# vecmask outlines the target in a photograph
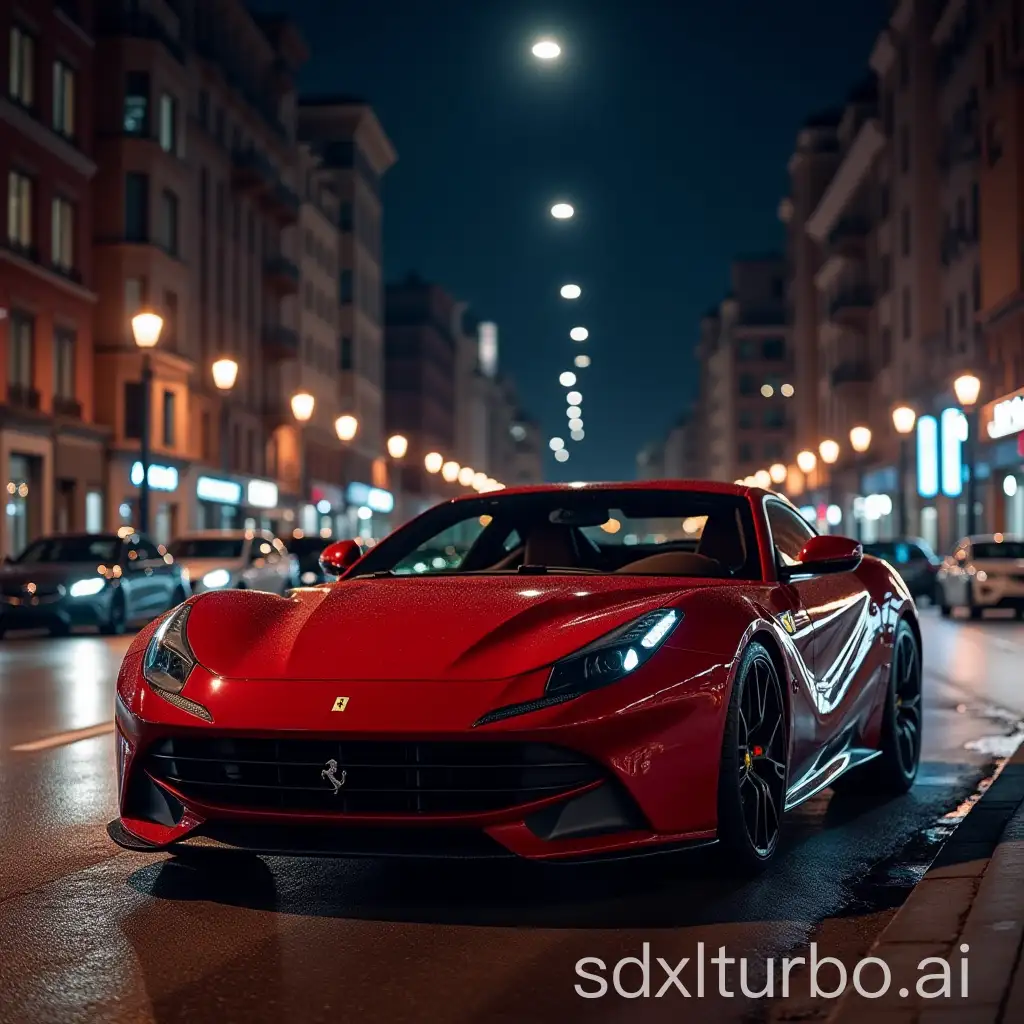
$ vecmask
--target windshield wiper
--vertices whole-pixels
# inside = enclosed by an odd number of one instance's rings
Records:
[[[358,574],[349,578],[356,579],[388,578],[399,575],[393,570],[379,570],[372,572]]]

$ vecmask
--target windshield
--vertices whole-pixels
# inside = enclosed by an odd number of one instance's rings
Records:
[[[364,556],[357,575],[387,572],[398,575],[540,571],[760,579],[760,568],[749,503],[741,497],[694,491],[622,490],[587,491],[581,490],[491,496],[437,506],[392,535]]]
[[[189,559],[236,560],[242,557],[244,540],[233,538],[182,538],[172,542],[168,550],[175,559]]]
[[[42,538],[29,545],[15,561],[19,564],[74,563],[102,563],[115,562],[118,557],[121,541],[118,537],[82,535],[78,536]]]
[[[972,546],[972,558],[977,559],[1008,559],[1017,560],[1024,559],[1024,542],[1017,541],[1011,542],[1005,541],[1003,542],[975,542]]]

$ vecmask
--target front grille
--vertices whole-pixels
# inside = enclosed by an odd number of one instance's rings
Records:
[[[601,767],[575,753],[547,745],[503,742],[441,742],[173,737],[159,741],[146,753],[146,770],[187,797],[218,806],[243,809],[300,812],[419,815],[470,814],[504,809],[567,792],[605,777]],[[332,785],[330,774],[341,786]]]

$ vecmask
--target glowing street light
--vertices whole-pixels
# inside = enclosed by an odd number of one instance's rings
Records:
[[[353,440],[357,434],[359,425],[358,420],[354,415],[348,414],[344,414],[335,419],[335,428],[338,438],[343,442],[349,442]]]
[[[152,312],[141,312],[133,317],[131,322],[134,339],[137,346],[142,349],[147,349],[155,347],[159,340],[163,325],[163,318]]]
[[[386,444],[387,450],[390,457],[397,460],[404,458],[408,450],[408,440],[404,435],[396,434],[388,438]]]
[[[856,453],[864,453],[869,449],[872,437],[872,433],[870,429],[863,425],[859,425],[852,428],[849,435],[851,445]]]
[[[581,405],[583,396],[578,390],[574,390],[567,393],[566,400],[568,405],[573,406]]]
[[[582,428],[575,429],[571,431],[570,436],[573,441],[578,442],[583,440],[585,436],[584,430]]]
[[[212,367],[212,375],[215,386],[222,391],[229,391],[235,386],[239,367],[237,361],[232,358],[227,357],[214,361]]]
[[[571,387],[576,384],[577,379],[575,373],[568,371],[563,371],[559,377],[559,382],[562,387]]]
[[[580,406],[573,405],[566,408],[566,416],[571,420],[580,417],[582,411]]]
[[[538,59],[547,61],[556,59],[560,56],[562,51],[560,45],[552,39],[546,38],[537,40],[533,45],[531,49],[532,54]]]
[[[772,385],[766,384],[760,388],[760,392],[762,396],[768,398],[772,397],[774,393],[774,389]]]
[[[892,414],[892,419],[894,427],[897,433],[901,435],[908,435],[913,431],[916,423],[917,416],[914,409],[904,405],[893,409]]]
[[[580,369],[589,367],[591,363],[591,357],[585,354],[579,354],[574,359],[574,365]]]
[[[826,439],[821,442],[819,446],[819,454],[823,462],[829,465],[833,464],[839,459],[840,448],[839,444],[833,439]]]
[[[767,470],[762,469],[754,473],[755,485],[763,489],[767,489],[771,484],[771,476]]]
[[[430,452],[424,458],[424,466],[428,473],[435,474],[441,472],[444,464],[443,456],[437,452]]]
[[[811,451],[806,450],[799,452],[796,458],[797,467],[805,474],[810,474],[815,469],[817,462],[817,456]]]
[[[781,385],[780,391],[782,396],[788,398],[793,396],[795,391],[794,386],[788,383],[785,383]]]
[[[892,409],[892,424],[899,435],[899,472],[897,510],[897,520],[898,536],[905,537],[908,531],[908,506],[907,493],[910,482],[910,436],[914,429],[917,418],[916,411],[910,406],[902,405]]]
[[[483,491],[487,485],[489,479],[486,473],[479,471],[473,474],[472,484],[473,488],[479,492]]]
[[[565,443],[563,438],[555,436],[549,440],[549,447],[553,452],[557,452],[565,447]]]
[[[460,469],[457,479],[460,485],[467,487],[472,487],[476,473],[471,467],[465,466]]]
[[[568,424],[570,431],[575,431],[583,429],[583,418],[576,417],[569,419]]]
[[[454,483],[458,478],[461,467],[456,461],[448,461],[443,463],[441,474],[444,480],[449,483]]]
[[[971,408],[977,401],[980,393],[981,383],[980,379],[974,375],[969,373],[959,376],[954,380],[953,385],[957,400],[964,408]]]
[[[977,417],[973,409],[980,395],[981,381],[977,376],[967,373],[959,376],[954,380],[953,385],[957,400],[966,412],[966,441],[964,455],[964,462],[967,468],[966,493],[967,516],[966,531],[968,535],[975,533],[976,515],[976,467],[975,463],[976,443],[975,439]]]
[[[575,326],[570,331],[570,337],[573,341],[580,342],[586,341],[589,336],[589,332],[587,328],[580,326]]]
[[[301,424],[308,422],[311,418],[315,407],[315,399],[313,395],[307,392],[301,391],[295,394],[291,397],[290,404],[292,413],[295,419]]]
[[[769,470],[770,479],[773,483],[778,484],[784,483],[787,477],[787,467],[781,463],[776,463],[771,466]]]
[[[550,210],[551,216],[556,219],[563,220],[571,219],[574,215],[574,207],[570,204],[561,202],[553,205]]]
[[[163,325],[163,319],[158,314],[146,311],[139,313],[132,318],[131,324],[135,343],[142,352],[141,383],[142,406],[141,411],[140,458],[142,475],[139,487],[139,519],[138,528],[144,532],[149,530],[149,494],[150,396],[152,390],[153,372],[149,350],[156,346],[159,340]]]
[[[561,297],[572,300],[579,298],[582,293],[582,289],[579,285],[570,283],[562,286],[560,290]]]
[[[569,458],[569,453],[565,448],[557,450],[554,454],[555,460],[561,463],[566,462]]]

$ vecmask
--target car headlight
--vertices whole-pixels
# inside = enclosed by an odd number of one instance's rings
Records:
[[[174,694],[180,693],[197,662],[187,641],[186,625],[192,605],[184,604],[167,616],[154,634],[147,648],[143,661],[143,676],[150,685],[159,690]]]
[[[103,577],[97,576],[86,579],[79,580],[71,584],[69,591],[70,596],[74,598],[78,598],[98,595],[105,587],[107,580]]]
[[[231,577],[230,573],[225,569],[216,569],[205,574],[202,578],[202,584],[205,589],[217,589],[225,587],[230,583]]]
[[[672,609],[659,609],[642,616],[594,642],[554,665],[545,689],[546,695],[558,695],[592,690],[621,679],[646,662],[666,639],[682,618],[682,613]]]

